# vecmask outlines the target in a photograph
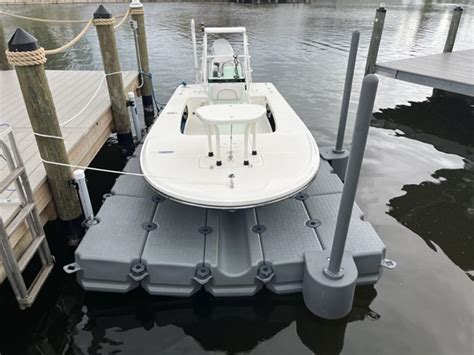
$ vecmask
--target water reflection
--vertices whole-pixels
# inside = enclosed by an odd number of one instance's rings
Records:
[[[376,105],[380,111],[374,121],[365,162],[370,169],[363,171],[359,197],[368,219],[382,236],[391,258],[405,261],[396,271],[383,277],[379,291],[385,294],[373,301],[377,293],[373,287],[358,288],[352,313],[344,321],[328,322],[313,316],[304,308],[301,296],[276,296],[264,291],[254,299],[217,300],[202,293],[188,300],[151,297],[138,290],[129,295],[83,293],[73,277],[66,278],[59,268],[33,309],[20,313],[5,284],[0,291],[0,297],[8,297],[7,302],[0,305],[0,351],[1,355],[26,354],[143,353],[160,349],[173,353],[227,352],[340,354],[343,348],[347,354],[368,353],[400,354],[411,348],[412,353],[449,354],[472,353],[471,306],[465,295],[472,291],[471,283],[458,268],[472,276],[473,265],[472,182],[473,139],[472,108],[452,98],[424,101],[431,89],[381,77]],[[170,3],[146,4],[150,61],[159,100],[165,102],[180,81],[193,81],[189,19],[215,26],[241,25],[248,27],[255,81],[272,81],[309,127],[320,145],[332,144],[336,130],[351,32],[357,28],[362,33],[347,131],[350,138],[375,9],[381,1],[338,0],[334,1],[315,1],[311,4],[253,6],[224,3]],[[452,4],[447,1],[402,1],[390,1],[379,57],[381,61],[441,52],[449,25]],[[79,69],[100,70],[102,66],[96,33],[93,29],[67,53],[48,57],[47,69]],[[81,24],[54,26],[2,18],[7,39],[18,25],[34,34],[45,48],[54,48],[73,38],[82,28]],[[89,18],[98,4],[55,6],[10,6],[8,11],[45,18]],[[126,25],[117,31],[120,58],[123,70],[136,70],[132,36]],[[100,206],[102,194],[109,191],[115,178],[89,172],[88,176],[95,209]],[[464,1],[467,5],[458,35],[456,49],[472,47],[472,1]],[[113,145],[107,145],[93,165],[119,170],[123,165]],[[420,255],[425,251],[423,241],[439,252],[420,261]],[[106,4],[113,14],[123,13],[127,4]],[[61,258],[61,252],[54,250],[59,266],[70,261],[71,255]],[[384,109],[409,100],[422,100],[390,109]],[[57,246],[62,234],[49,231]],[[374,324],[380,316],[371,309],[371,302],[384,317]],[[459,156],[465,158],[465,169],[458,167]],[[432,147],[455,156],[438,155]],[[419,297],[413,289],[430,290]],[[442,272],[433,272],[439,263],[444,266]],[[431,175],[434,181],[417,184]],[[413,274],[413,264],[422,272]],[[404,139],[393,137],[392,133],[403,135]],[[454,267],[441,251],[458,267]]]
[[[455,95],[447,95],[440,97],[431,97],[425,102],[414,102],[391,109],[385,109],[375,115],[374,126],[392,129],[406,137],[431,144],[440,151],[465,157],[465,169],[439,169],[432,174],[434,181],[425,181],[418,185],[408,184],[403,186],[404,195],[392,198],[388,203],[389,209],[388,214],[421,237],[433,251],[440,249],[474,281],[474,259],[470,253],[474,248],[474,119],[472,98]]]
[[[299,295],[277,296],[267,291],[260,292],[255,298],[229,299],[217,299],[203,292],[189,298],[179,298],[151,297],[139,289],[127,295],[96,294],[92,293],[83,294],[76,288],[69,288],[70,293],[62,294],[54,306],[50,307],[46,317],[30,318],[37,324],[29,329],[22,329],[25,343],[12,341],[11,347],[4,348],[2,354],[93,354],[122,352],[148,354],[200,353],[209,352],[232,354],[247,353],[291,325],[296,328],[297,335],[308,351],[315,354],[339,355],[343,348],[347,324],[369,318],[375,321],[380,316],[369,308],[377,293],[373,287],[357,287],[353,309],[345,319],[334,321],[327,321],[312,315],[304,306],[302,299]],[[146,348],[140,346],[140,339],[147,339]]]

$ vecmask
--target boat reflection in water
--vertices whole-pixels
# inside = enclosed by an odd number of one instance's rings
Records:
[[[85,350],[94,353],[103,348],[104,342],[108,351],[121,350],[120,342],[115,345],[110,337],[110,330],[119,328],[122,335],[133,329],[142,328],[152,332],[154,328],[178,327],[188,336],[192,337],[205,351],[224,351],[231,354],[250,351],[289,326],[294,322],[296,326],[296,331],[303,344],[311,351],[318,354],[339,354],[343,348],[347,323],[368,319],[377,320],[380,316],[369,308],[377,293],[373,286],[357,288],[352,311],[347,317],[336,321],[328,321],[312,315],[305,307],[302,298],[298,295],[277,296],[267,291],[260,292],[255,298],[226,299],[215,298],[204,292],[198,294],[189,299],[177,298],[164,298],[150,297],[142,292],[135,293],[134,302],[124,302],[124,296],[87,294],[85,301],[88,310],[84,315],[87,320],[81,332],[87,332],[93,337]],[[173,337],[166,333],[168,347],[174,347]],[[177,334],[175,340],[182,347],[184,342],[181,335]],[[191,345],[182,350],[192,352],[195,346]],[[84,334],[75,336],[84,338]],[[75,344],[81,343],[76,339]]]

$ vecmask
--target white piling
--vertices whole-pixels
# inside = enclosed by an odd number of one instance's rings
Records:
[[[94,214],[89,194],[85,177],[85,173],[83,169],[78,169],[73,172],[74,179],[76,183],[78,188],[78,192],[81,204],[85,218],[85,224],[94,222]]]
[[[135,100],[135,96],[133,92],[128,92],[128,104],[130,108],[133,123],[136,135],[137,144],[142,142],[142,132],[139,120],[138,113]]]

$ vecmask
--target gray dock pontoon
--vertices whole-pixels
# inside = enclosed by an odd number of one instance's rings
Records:
[[[376,284],[381,275],[383,266],[395,266],[385,259],[385,246],[371,225],[363,219],[363,214],[354,201],[378,82],[376,75],[367,75],[363,81],[350,154],[342,148],[342,139],[337,141],[336,148],[321,148],[321,162],[318,174],[309,187],[292,197],[276,203],[240,210],[220,210],[190,206],[165,199],[150,187],[141,173],[139,157],[140,145],[113,187],[96,217],[91,212],[85,214],[89,229],[75,253],[75,262],[65,266],[65,272],[76,273],[78,281],[85,290],[108,292],[127,292],[140,286],[153,295],[189,296],[203,288],[215,296],[252,296],[264,286],[277,294],[303,292],[305,303],[312,312],[324,318],[334,319],[346,316],[351,308],[356,285]],[[345,90],[344,103],[349,99],[359,33],[354,31]],[[339,135],[343,136],[348,106],[342,105]],[[82,171],[79,186],[81,196],[87,193]]]

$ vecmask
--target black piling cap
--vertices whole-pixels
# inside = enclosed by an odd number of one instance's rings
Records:
[[[39,48],[38,41],[36,38],[21,28],[17,28],[16,30],[8,42],[8,47],[9,51],[14,52],[22,52],[33,51]]]
[[[94,13],[93,16],[94,19],[107,19],[112,18],[112,14],[101,4]]]

